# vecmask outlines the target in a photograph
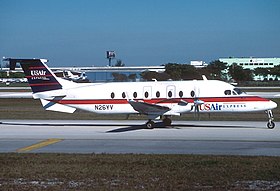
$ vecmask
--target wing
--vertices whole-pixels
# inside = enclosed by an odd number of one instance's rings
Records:
[[[154,104],[151,104],[143,102],[138,102],[133,100],[129,100],[128,103],[132,106],[134,110],[139,112],[140,114],[151,115],[159,116],[171,110],[169,107],[162,106]]]

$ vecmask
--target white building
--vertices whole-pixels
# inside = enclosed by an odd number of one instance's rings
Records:
[[[200,68],[207,67],[208,64],[206,62],[202,61],[191,61],[190,64],[191,65],[195,67],[196,68]]]
[[[272,68],[275,66],[276,66],[280,65],[280,58],[255,58],[251,57],[243,58],[237,58],[232,57],[228,58],[220,58],[219,61],[226,63],[227,63],[228,66],[230,66],[234,64],[238,64],[236,65],[241,66],[245,69],[248,69],[253,70],[257,68]],[[265,78],[268,79],[274,79],[277,77],[275,76],[269,75],[267,76],[254,76],[254,80],[264,80]]]

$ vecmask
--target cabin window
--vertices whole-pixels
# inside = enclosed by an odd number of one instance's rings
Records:
[[[111,94],[111,98],[114,99],[115,95],[113,91]]]
[[[144,93],[145,98],[148,98],[149,94],[147,91]]]
[[[137,92],[134,92],[133,95],[134,98],[137,98]]]
[[[182,99],[183,95],[183,92],[181,91],[180,90],[179,95]]]
[[[224,93],[226,95],[231,95],[231,90],[225,90]]]
[[[122,93],[122,98],[125,98],[126,96],[125,92]]]
[[[156,93],[156,97],[159,98],[160,96],[160,92],[158,90]]]
[[[190,94],[192,98],[193,97],[195,96],[195,92],[193,91],[192,90]]]
[[[171,98],[172,96],[172,92],[170,90],[168,93],[168,97]]]

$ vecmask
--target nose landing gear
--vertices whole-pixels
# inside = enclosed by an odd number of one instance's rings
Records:
[[[273,122],[274,120],[273,114],[271,110],[267,110],[266,112],[268,116],[268,121],[267,126],[269,129],[273,129],[275,127],[275,123]]]

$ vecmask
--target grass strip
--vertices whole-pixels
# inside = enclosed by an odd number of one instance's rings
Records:
[[[265,186],[271,190],[280,188],[280,157],[273,157],[225,156],[182,155],[165,155],[123,154],[121,155],[109,154],[27,154],[5,153],[7,154],[0,154],[0,190],[215,190],[239,190],[253,188],[258,189]]]

